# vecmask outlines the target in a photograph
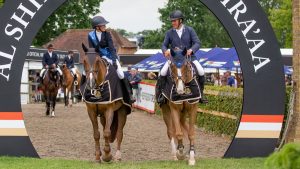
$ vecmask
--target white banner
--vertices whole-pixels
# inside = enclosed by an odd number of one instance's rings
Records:
[[[138,89],[134,89],[133,97],[137,100],[136,101],[133,105],[133,107],[143,110],[150,113],[155,113],[155,86],[154,84],[144,83],[146,82],[142,82],[138,84]]]

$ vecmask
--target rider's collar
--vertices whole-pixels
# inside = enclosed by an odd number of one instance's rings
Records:
[[[184,24],[181,24],[181,27],[178,29],[172,28],[176,31],[183,31],[184,27],[185,27]]]

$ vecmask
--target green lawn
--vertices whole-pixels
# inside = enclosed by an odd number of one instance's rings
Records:
[[[52,159],[38,159],[22,158],[18,158],[0,157],[0,169],[188,169],[192,168],[203,169],[258,169],[263,168],[263,166],[265,159],[261,158],[247,159],[202,159],[197,161],[196,166],[192,167],[188,166],[186,161],[160,161],[138,162],[133,162],[107,163],[100,163],[85,161],[68,160]]]

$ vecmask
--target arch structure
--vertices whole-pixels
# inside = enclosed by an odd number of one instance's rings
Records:
[[[238,53],[242,68],[244,83],[244,93],[242,113],[238,129],[234,138],[224,157],[261,157],[266,156],[273,152],[281,132],[284,110],[285,91],[283,65],[279,46],[271,26],[265,14],[259,4],[256,0],[198,0],[202,3],[216,16],[223,25],[229,34]],[[43,24],[52,13],[63,4],[67,0],[15,0],[6,2],[0,11],[0,87],[0,155],[13,156],[18,156],[39,157],[31,142],[26,130],[23,117],[20,100],[20,89],[22,70],[27,52],[36,34]]]

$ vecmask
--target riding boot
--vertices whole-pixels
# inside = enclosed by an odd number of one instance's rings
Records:
[[[205,97],[204,92],[205,78],[205,76],[198,76],[198,81],[200,89],[201,97],[199,101],[201,102],[199,103],[202,103],[207,104],[208,102],[208,101]]]
[[[86,81],[86,76],[84,75],[83,74],[81,80],[80,85],[83,85]]]
[[[131,85],[128,80],[127,78],[123,78],[125,79],[121,79],[121,81],[124,85],[127,92],[129,96],[130,102],[130,104],[134,103],[136,101],[133,97],[133,94]]]
[[[81,96],[79,89],[77,89],[77,87],[79,84],[77,80],[77,76],[78,75],[74,74],[74,82],[73,82],[76,87],[76,89],[74,93],[74,98],[75,96],[78,100]]]
[[[74,74],[74,81],[77,81],[77,76],[78,75]]]
[[[60,75],[60,83],[63,87],[65,85],[63,79],[63,75]]]
[[[159,76],[157,80],[156,89],[156,99],[157,103],[161,106],[162,104],[166,103],[166,100],[162,93],[163,88],[165,87],[166,81],[166,77],[164,76]]]
[[[112,65],[113,65],[113,66],[117,71],[118,68],[118,66],[115,60]]]

